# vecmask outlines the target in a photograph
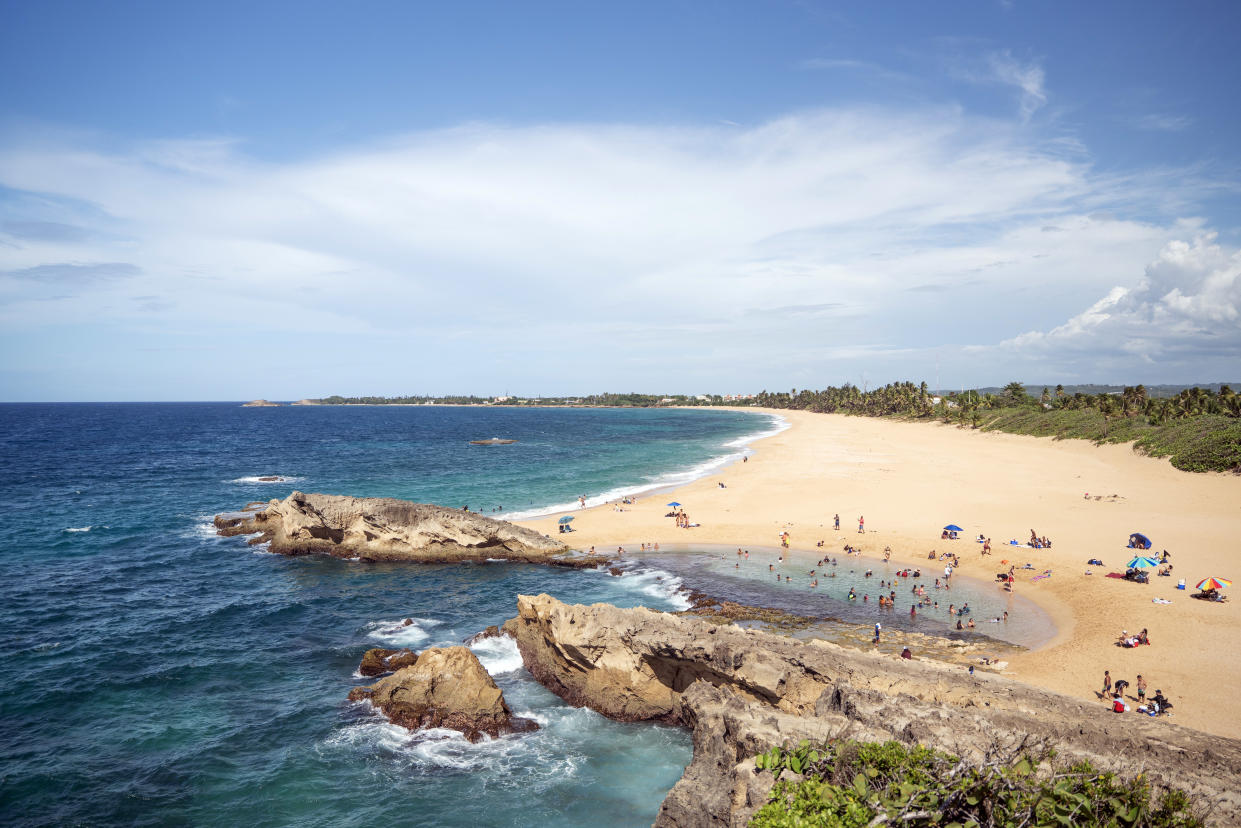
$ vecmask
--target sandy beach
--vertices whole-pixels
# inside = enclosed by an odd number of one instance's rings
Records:
[[[1032,563],[1034,571],[1019,571],[1015,591],[1048,610],[1059,632],[1049,644],[1011,660],[1006,676],[1099,703],[1100,715],[1113,715],[1098,695],[1105,670],[1132,683],[1140,673],[1174,703],[1174,722],[1219,735],[1241,738],[1241,707],[1227,700],[1241,677],[1241,612],[1235,596],[1223,604],[1192,600],[1193,585],[1206,576],[1234,579],[1241,545],[1241,476],[1178,472],[1168,462],[1137,455],[1132,448],[974,431],[951,426],[778,410],[792,427],[754,443],[752,457],[666,495],[648,496],[618,512],[609,504],[575,511],[573,546],[614,552],[620,543],[633,550],[640,542],[774,547],[782,530],[790,531],[790,563],[811,565],[826,553],[839,555],[846,542],[877,558],[890,545],[893,560],[925,567],[929,551],[958,553],[962,573],[990,581],[1010,564]],[[1110,578],[1135,554],[1125,544],[1131,532],[1144,532],[1155,544],[1150,554],[1171,553],[1174,577],[1152,577],[1148,586]],[[1147,627],[1152,645],[1128,650],[1115,645],[1122,629],[1134,632]],[[665,503],[679,500],[697,528],[677,529]],[[1032,529],[1053,541],[1051,550],[1007,546],[1010,538],[1024,544]],[[520,522],[555,537],[558,514]],[[959,541],[941,540],[941,528],[952,522],[964,528]],[[993,540],[990,557],[973,540],[980,532]],[[1030,580],[1045,569],[1053,570],[1050,578]],[[841,531],[832,530],[832,517],[840,514]],[[864,516],[866,533],[858,534],[858,516]],[[1106,566],[1087,566],[1090,558],[1100,558]],[[909,608],[907,595],[896,609]],[[1175,589],[1182,578],[1189,589]]]

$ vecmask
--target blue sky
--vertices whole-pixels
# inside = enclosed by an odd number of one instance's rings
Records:
[[[545,3],[30,3],[0,1],[0,366],[0,400],[301,398],[334,394],[476,393],[563,394],[627,390],[725,393],[924,378],[951,388],[1009,382],[1184,382],[1241,379],[1241,173],[1239,3]]]

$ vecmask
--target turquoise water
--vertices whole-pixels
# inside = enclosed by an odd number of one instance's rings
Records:
[[[567,706],[530,679],[510,642],[492,639],[475,647],[515,710],[544,724],[538,733],[471,744],[450,731],[411,733],[388,724],[367,705],[346,702],[361,654],[371,646],[452,644],[514,615],[516,594],[548,592],[564,600],[672,608],[683,605],[675,575],[642,568],[625,577],[510,564],[452,566],[368,565],[321,558],[283,558],[213,534],[210,516],[295,489],[403,498],[514,514],[671,484],[735,458],[749,435],[772,429],[771,417],[724,411],[290,407],[248,410],[233,404],[0,405],[0,491],[10,507],[0,559],[0,817],[4,825],[92,824],[105,825],[648,825],[691,756],[688,735],[674,728],[622,724]],[[511,447],[471,447],[467,441],[494,436],[518,439]]]
[[[943,577],[943,562],[927,561],[919,577],[897,575],[907,567],[827,549],[795,553],[782,563],[779,548],[751,548],[749,558],[736,556],[736,548],[664,547],[670,554],[644,556],[643,563],[675,576],[693,587],[718,598],[753,606],[776,608],[798,615],[830,618],[868,626],[879,620],[886,629],[898,629],[951,638],[981,641],[983,636],[1034,649],[1050,641],[1056,630],[1049,614],[1019,594],[1027,578],[1037,573],[1022,571],[1018,576],[1017,593],[1007,593],[997,584],[955,575],[947,583]],[[880,609],[877,598],[895,591],[894,609]],[[976,629],[956,632],[956,621],[966,624],[972,617]],[[968,605],[969,613],[949,615],[949,608]],[[914,595],[914,588],[921,588],[932,606],[921,606],[922,594]],[[820,565],[816,562],[825,555],[837,563]],[[917,614],[910,617],[909,609],[919,602]],[[856,598],[847,598],[852,589]],[[997,563],[997,570],[1008,570]]]

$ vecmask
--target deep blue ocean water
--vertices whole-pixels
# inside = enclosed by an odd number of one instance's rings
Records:
[[[516,712],[541,722],[539,732],[470,744],[451,730],[411,734],[345,697],[364,680],[355,671],[368,647],[452,645],[515,614],[515,595],[547,592],[569,602],[684,609],[683,585],[747,604],[944,635],[952,629],[946,604],[970,602],[982,633],[1033,646],[1051,634],[1050,621],[1034,607],[983,583],[963,581],[932,594],[943,606],[909,618],[910,587],[932,582],[943,566],[928,562],[926,577],[901,581],[896,613],[844,598],[849,588],[875,596],[896,568],[825,549],[840,563],[812,589],[806,563],[778,562],[779,550],[755,548],[746,560],[730,549],[668,545],[659,553],[627,553],[626,575],[500,563],[455,565],[366,564],[327,558],[285,558],[214,533],[211,516],[297,489],[432,502],[506,517],[572,507],[580,494],[593,503],[684,481],[738,458],[751,438],[780,426],[771,416],[731,411],[373,407],[242,408],[236,403],[0,405],[0,492],[10,509],[0,549],[0,825],[234,825],[647,826],[692,755],[688,734],[675,728],[612,722],[588,710],[570,708],[531,679],[510,640],[490,639],[473,646]],[[495,436],[517,439],[514,445],[478,448],[467,442]],[[1007,608],[1014,616],[1010,625],[986,623]]]
[[[402,498],[509,515],[677,483],[736,457],[747,437],[773,428],[768,416],[723,411],[329,407],[244,408],[232,403],[0,405],[0,493],[9,508],[0,555],[0,821],[4,825],[541,825],[648,825],[691,756],[687,733],[666,727],[617,723],[566,705],[531,680],[510,642],[492,639],[475,648],[515,710],[544,724],[537,734],[470,744],[448,730],[409,734],[347,698],[361,654],[371,646],[452,644],[514,615],[516,594],[548,592],[566,601],[674,608],[677,579],[651,570],[616,579],[604,573],[502,564],[451,566],[369,565],[322,558],[285,558],[249,548],[243,538],[218,538],[208,523],[213,514],[299,490]],[[511,447],[473,447],[467,441],[495,436],[518,439]]]

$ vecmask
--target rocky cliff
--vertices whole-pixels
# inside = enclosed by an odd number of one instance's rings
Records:
[[[369,700],[393,722],[413,730],[422,728],[443,727],[461,731],[471,741],[477,741],[485,734],[495,736],[507,733],[533,731],[539,726],[533,721],[512,716],[500,690],[473,653],[466,646],[429,648],[418,655],[414,662],[371,686],[355,688],[349,695],[350,701]]]
[[[374,561],[400,560],[426,562],[482,561],[490,558],[578,567],[598,566],[599,560],[571,554],[564,544],[528,529],[471,512],[387,498],[361,498],[322,494],[306,494],[295,491],[283,500],[272,500],[260,511],[220,514],[214,520],[220,535],[258,534],[250,543],[270,542],[270,550],[279,554],[296,555],[317,553]]]
[[[675,722],[692,729],[695,754],[684,776],[663,801],[657,826],[742,826],[765,799],[772,782],[770,774],[757,774],[751,756],[772,745],[838,737],[915,742],[978,759],[993,745],[1014,746],[1027,739],[1054,747],[1062,758],[1084,758],[1101,768],[1131,774],[1143,769],[1156,784],[1188,786],[1200,801],[1218,802],[1214,817],[1230,825],[1241,821],[1241,742],[1215,737],[1135,714],[1114,714],[1102,703],[1090,704],[992,675],[969,676],[962,668],[853,650],[816,640],[806,641],[642,609],[621,610],[609,605],[567,605],[547,595],[518,597],[518,617],[505,626],[513,633],[527,668],[539,681],[573,705],[585,705],[616,719]]]

